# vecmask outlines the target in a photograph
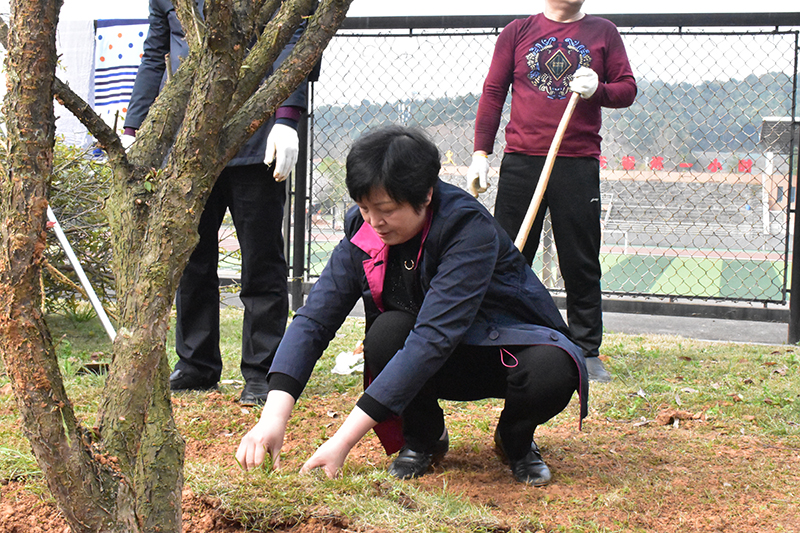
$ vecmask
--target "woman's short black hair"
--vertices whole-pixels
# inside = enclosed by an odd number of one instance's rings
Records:
[[[346,159],[346,183],[350,196],[357,202],[366,197],[375,189],[384,189],[390,198],[398,203],[409,203],[414,209],[419,210],[425,205],[430,189],[436,184],[441,166],[439,150],[421,130],[395,125],[379,128],[365,133],[353,145]]]

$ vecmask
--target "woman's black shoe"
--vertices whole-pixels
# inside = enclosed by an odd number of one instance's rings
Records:
[[[495,431],[495,448],[502,461],[510,467],[513,477],[519,482],[534,486],[543,486],[549,483],[552,477],[550,470],[543,460],[537,445],[532,440],[530,450],[523,458],[512,461],[507,458],[499,432]]]
[[[388,472],[393,476],[399,479],[407,479],[419,477],[425,474],[430,466],[441,461],[449,449],[449,437],[446,429],[444,435],[434,445],[432,452],[428,453],[424,452],[418,452],[405,447],[400,451],[397,457],[389,467]]]

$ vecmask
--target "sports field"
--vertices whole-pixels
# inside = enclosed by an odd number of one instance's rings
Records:
[[[602,281],[603,291],[607,293],[628,293],[641,295],[691,297],[735,300],[784,301],[784,269],[786,269],[786,288],[790,285],[791,264],[785,262],[782,256],[776,253],[741,252],[706,250],[682,250],[639,247],[629,248],[627,253],[619,246],[610,246],[601,251]],[[313,278],[319,276],[331,252],[341,236],[323,235],[319,234],[312,242],[308,249],[309,276]],[[544,278],[541,251],[536,257],[533,268],[540,277]],[[235,269],[237,260],[227,256],[224,261],[225,268]]]
[[[601,264],[603,273],[602,286],[604,292],[644,294],[649,295],[712,298],[718,299],[782,301],[785,261],[778,259],[739,259],[728,257],[707,257],[700,250],[684,255],[660,255],[656,253],[640,254],[601,253]],[[541,275],[543,266],[540,253],[533,264],[534,271]],[[788,264],[786,285],[790,283],[788,276],[790,269]]]

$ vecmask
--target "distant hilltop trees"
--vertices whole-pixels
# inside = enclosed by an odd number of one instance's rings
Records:
[[[675,162],[692,154],[705,153],[735,153],[743,156],[764,151],[758,144],[762,118],[770,116],[790,116],[792,80],[787,74],[780,72],[748,76],[743,79],[713,80],[696,84],[638,80],[638,95],[633,105],[626,109],[604,109],[603,152],[613,156],[634,155],[642,162],[656,156]],[[480,94],[469,93],[464,95],[407,99],[383,102],[363,100],[360,104],[320,105],[315,110],[315,157],[342,157],[353,140],[369,127],[387,123],[402,123],[427,129],[443,151],[452,150],[455,163],[466,164],[471,153],[474,122]],[[503,135],[498,133],[495,151],[502,151]]]

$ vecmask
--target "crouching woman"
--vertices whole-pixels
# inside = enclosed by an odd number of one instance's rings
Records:
[[[533,485],[545,485],[552,476],[533,439],[535,428],[563,410],[578,389],[581,418],[585,417],[588,388],[584,360],[580,349],[568,339],[568,330],[552,299],[504,231],[480,203],[464,191],[439,180],[440,156],[436,146],[419,131],[392,125],[366,134],[355,142],[346,160],[346,186],[357,206],[346,215],[346,236],[336,247],[323,273],[294,317],[278,349],[269,374],[270,391],[259,421],[243,438],[235,457],[246,470],[261,464],[268,452],[277,466],[289,416],[316,363],[360,296],[367,312],[364,351],[368,386],[338,431],[313,454],[300,471],[321,467],[331,478],[340,470],[350,449],[373,427],[390,455],[400,449],[388,472],[401,479],[421,476],[448,451],[449,440],[439,399],[467,401],[493,397],[506,399],[493,439],[499,453],[508,463],[516,481]]]

